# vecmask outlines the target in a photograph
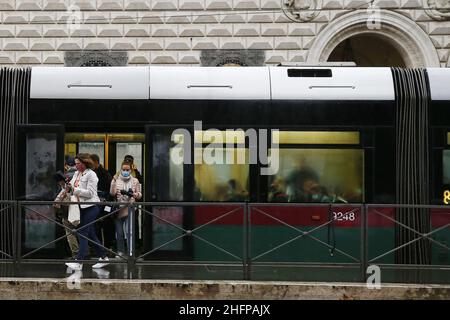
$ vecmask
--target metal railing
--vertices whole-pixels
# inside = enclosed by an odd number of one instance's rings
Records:
[[[450,206],[420,206],[385,204],[315,204],[271,203],[143,202],[120,205],[129,209],[127,236],[127,256],[119,256],[116,250],[100,244],[103,249],[119,259],[111,259],[109,263],[126,265],[129,279],[133,277],[133,269],[140,266],[203,266],[227,268],[236,267],[242,271],[242,279],[258,279],[258,269],[275,270],[279,268],[304,268],[316,270],[351,270],[353,281],[366,281],[368,266],[375,264],[387,270],[450,270]],[[14,219],[2,219],[12,224],[1,233],[0,256],[2,262],[12,262],[18,268],[23,265],[37,263],[60,263],[72,261],[58,256],[35,256],[60,243],[73,233],[91,243],[95,241],[77,232],[103,220],[113,218],[120,208],[115,209],[89,223],[74,229],[67,227],[52,211],[53,201],[0,201],[0,218],[7,213]],[[50,225],[57,229],[69,232],[59,236],[52,232],[53,238],[30,249],[26,244],[26,226],[29,216],[36,218],[45,225]],[[395,258],[397,252],[425,239],[430,242],[430,264],[415,265],[399,263]],[[135,229],[135,218],[139,210],[142,219],[150,222],[141,229],[149,240],[155,231],[155,224],[161,224],[176,231],[174,235],[158,243],[136,248],[139,233]],[[430,211],[430,229],[425,231],[416,229],[399,220],[396,214],[397,209],[407,210],[413,208],[422,208]],[[404,229],[417,236],[409,241],[399,244],[396,237],[399,229]],[[175,213],[183,216],[178,222],[161,214],[163,208],[178,208]],[[190,247],[180,260],[171,246]],[[88,203],[81,203],[115,207],[116,202]],[[12,250],[5,252],[3,243],[13,244],[8,246]],[[271,279],[273,274],[269,273],[264,279]],[[328,273],[333,280],[333,272]],[[191,221],[186,224],[179,221]],[[440,253],[436,256],[437,247]],[[163,251],[167,255],[159,255]]]

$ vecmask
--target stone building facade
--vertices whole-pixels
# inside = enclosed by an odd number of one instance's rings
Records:
[[[450,46],[450,0],[289,0],[0,0],[0,66],[57,65],[204,65],[261,65],[285,63],[315,63],[325,61],[354,61],[361,66],[378,66],[385,65],[415,67],[439,67],[450,66],[449,56]]]

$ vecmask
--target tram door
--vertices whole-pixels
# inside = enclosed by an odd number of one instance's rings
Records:
[[[53,201],[59,190],[54,175],[56,171],[64,169],[64,125],[19,125],[17,129],[17,152],[16,175],[16,196],[17,200],[34,201]],[[65,244],[61,241],[51,243],[61,235],[63,231],[51,220],[57,220],[57,213],[51,203],[31,204],[24,203],[21,209],[21,216],[23,220],[21,232],[21,242],[22,254],[28,254],[27,258],[56,257],[63,255]]]
[[[121,164],[124,159],[125,155],[132,155],[134,159],[134,164],[143,177],[144,169],[144,142],[145,138],[144,134],[136,133],[67,133],[65,137],[65,154],[74,157],[78,153],[83,153],[96,154],[99,156],[101,165],[112,175],[116,174],[120,169]],[[140,183],[143,184],[143,178]]]
[[[184,230],[192,229],[193,223],[192,207],[166,203],[175,202],[190,201],[191,197],[193,177],[192,165],[171,161],[171,152],[181,152],[175,148],[182,145],[183,141],[180,134],[172,138],[172,132],[178,128],[169,126],[149,125],[146,128],[146,173],[145,177],[147,194],[145,198],[146,202],[163,202],[160,206],[146,206],[143,215],[144,219],[143,252],[145,259],[169,259],[188,260],[192,258],[192,237],[186,236]]]

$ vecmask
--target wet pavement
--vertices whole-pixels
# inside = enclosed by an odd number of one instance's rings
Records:
[[[141,279],[145,280],[152,279],[183,280],[217,280],[240,281],[244,280],[263,281],[299,281],[344,282],[353,283],[362,282],[361,269],[357,266],[274,266],[252,265],[249,274],[245,274],[243,266],[238,264],[205,264],[193,265],[188,263],[184,264],[179,262],[155,262],[148,264],[138,263],[130,268],[125,261],[121,262],[114,260],[107,266],[101,269],[93,269],[92,267],[98,260],[91,260],[83,264],[82,272],[76,272],[68,267],[62,262],[41,261],[37,263],[31,261],[23,262],[19,265],[9,262],[0,262],[0,278],[12,277],[17,278],[42,278],[65,279],[76,273],[77,278],[88,279]],[[450,269],[446,268],[427,270],[391,269],[384,267],[381,273],[381,282],[386,283],[448,284],[450,284]]]

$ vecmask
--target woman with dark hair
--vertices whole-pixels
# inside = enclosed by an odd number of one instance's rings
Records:
[[[100,200],[97,194],[97,190],[98,178],[95,172],[92,170],[93,164],[89,154],[85,153],[80,153],[75,158],[75,165],[77,170],[74,175],[67,188],[67,192],[69,192],[76,197],[78,202],[99,202]],[[80,204],[80,222],[79,229],[77,232],[79,236],[79,251],[76,260],[84,260],[88,249],[88,241],[85,237],[89,238],[90,240],[94,241],[94,249],[100,258],[98,263],[93,266],[93,268],[101,268],[108,265],[108,258],[106,255],[105,250],[98,244],[100,243],[96,235],[94,224],[91,223],[97,218],[100,211],[99,206],[94,204]],[[76,263],[66,263],[67,266],[75,270],[82,270],[82,263],[74,262]]]

